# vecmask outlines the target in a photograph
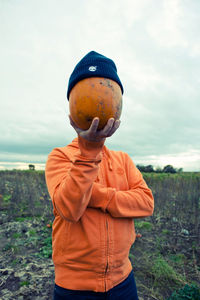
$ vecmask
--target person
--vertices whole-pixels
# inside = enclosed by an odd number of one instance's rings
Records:
[[[129,256],[130,247],[134,243],[136,236],[134,226],[134,218],[140,218],[152,215],[154,208],[154,199],[151,191],[144,180],[142,175],[128,154],[122,151],[114,151],[107,148],[105,144],[107,138],[111,137],[119,127],[121,121],[110,118],[102,130],[97,130],[99,121],[98,117],[94,118],[88,130],[83,130],[77,127],[69,115],[70,123],[77,133],[77,137],[67,146],[55,148],[49,155],[46,164],[45,173],[47,186],[53,205],[54,218],[52,236],[53,259],[55,270],[54,300],[64,299],[81,300],[107,299],[116,300],[124,299],[129,300],[138,299],[137,290],[132,266]],[[123,95],[123,87],[118,75],[116,66],[113,60],[92,50],[81,59],[74,69],[69,80],[67,95],[68,100],[73,87],[81,80],[91,77],[101,77],[110,79],[118,83]]]

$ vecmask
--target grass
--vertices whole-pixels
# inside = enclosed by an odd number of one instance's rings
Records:
[[[189,285],[187,283],[184,287],[178,290],[173,292],[172,295],[166,300],[199,300],[200,298],[200,289],[197,285],[193,284]]]
[[[8,203],[10,203],[10,201],[12,197],[11,195],[3,195],[3,202]]]
[[[29,216],[25,217],[17,217],[14,219],[18,222],[23,222],[27,219],[32,219],[32,217],[27,217]]]
[[[161,286],[162,286],[172,283],[170,282],[174,282],[178,284],[181,283],[185,282],[185,278],[181,275],[177,273],[171,265],[160,255],[153,261],[151,272],[154,277],[154,285]]]
[[[31,283],[28,281],[21,281],[20,284],[20,286],[27,286]]]
[[[22,234],[20,233],[15,233],[11,236],[15,239],[17,239],[22,237]]]
[[[30,229],[23,233],[21,232],[15,232],[10,235],[10,241],[7,243],[5,245],[2,249],[3,252],[10,252],[14,254],[22,254],[26,251],[32,247],[37,248],[38,251],[33,254],[40,257],[50,258],[52,254],[52,225],[51,227],[52,222],[48,220],[50,219],[45,218],[45,220],[37,217],[35,219],[33,218],[22,217],[17,219],[19,223],[26,222],[24,223],[28,225],[35,221],[37,221],[38,226],[34,229]],[[46,226],[41,227],[41,223],[46,223]],[[18,261],[14,259],[14,265]],[[20,230],[20,227],[17,229]]]
[[[43,257],[50,258],[52,255],[52,237],[51,236],[47,237],[45,240],[44,238],[43,245],[40,249],[40,253]]]
[[[179,265],[183,265],[186,260],[186,258],[184,254],[180,253],[178,254],[173,254],[169,255],[169,259],[174,263]]]
[[[144,229],[150,231],[152,230],[153,224],[149,222],[145,221],[135,221],[135,229]]]
[[[30,237],[35,237],[37,235],[36,231],[32,229],[33,230],[29,230],[27,233],[27,236]]]

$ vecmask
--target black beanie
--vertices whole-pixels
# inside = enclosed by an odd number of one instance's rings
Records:
[[[69,79],[67,94],[67,98],[69,101],[69,95],[72,89],[75,85],[78,82],[83,79],[91,77],[102,77],[111,79],[118,83],[121,88],[123,95],[123,87],[117,73],[117,69],[115,63],[110,59],[94,51],[91,51],[81,59],[79,63],[75,66],[74,70],[71,75]]]

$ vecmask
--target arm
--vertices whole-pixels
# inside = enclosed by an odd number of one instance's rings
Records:
[[[45,174],[47,186],[54,206],[55,212],[71,222],[77,222],[83,214],[88,204],[92,190],[92,185],[97,176],[98,170],[98,165],[101,160],[101,152],[104,142],[90,142],[78,136],[78,140],[80,152],[78,152],[73,161],[70,161],[64,153],[59,149],[54,149],[47,159]]]
[[[154,201],[153,196],[151,190],[147,186],[140,172],[136,167],[129,156],[127,154],[126,161],[126,168],[127,176],[129,184],[129,190],[125,191],[118,191],[114,188],[109,187],[105,187],[98,183],[94,183],[93,186],[91,198],[88,204],[89,207],[98,208],[102,209],[105,213],[107,211],[114,217],[121,217],[140,218],[149,216],[153,214],[154,206]]]
[[[78,135],[78,142],[80,151],[72,161],[59,149],[54,149],[48,158],[45,172],[47,187],[53,203],[55,215],[57,214],[71,222],[76,222],[80,219],[88,205],[91,196],[93,183],[97,177],[98,169],[98,165],[101,160],[101,152],[106,138],[112,135],[116,131],[119,126],[120,122],[119,120],[109,119],[105,127],[101,130],[97,131],[99,120],[98,118],[94,118],[89,129],[84,131],[77,127],[69,115],[70,123],[76,131]]]

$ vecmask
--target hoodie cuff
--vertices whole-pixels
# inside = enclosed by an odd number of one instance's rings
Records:
[[[102,142],[97,142],[89,141],[85,139],[78,135],[78,143],[81,154],[81,156],[85,157],[88,159],[101,160],[102,158],[102,153],[101,153],[104,146],[104,144],[105,140],[101,141]]]
[[[101,184],[94,182],[93,186],[92,193],[90,200],[88,204],[88,207],[96,208],[100,208],[103,212],[106,212],[107,207],[110,202],[115,195],[116,193],[116,188],[106,187]]]

